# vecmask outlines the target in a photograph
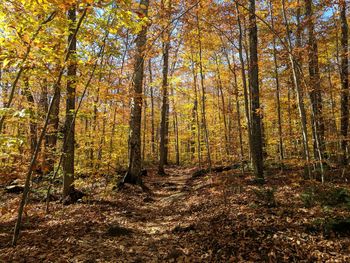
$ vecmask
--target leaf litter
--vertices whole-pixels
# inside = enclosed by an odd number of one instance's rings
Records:
[[[307,208],[300,197],[308,184],[323,188],[317,181],[301,181],[299,171],[293,170],[268,176],[266,185],[262,186],[255,185],[251,174],[242,175],[240,171],[235,170],[218,173],[211,173],[201,177],[192,177],[193,169],[174,167],[167,170],[168,176],[158,176],[155,170],[150,170],[144,180],[145,184],[151,191],[146,193],[138,186],[127,185],[121,191],[111,191],[113,186],[101,183],[89,196],[80,203],[64,206],[57,201],[51,203],[51,214],[44,214],[45,203],[31,201],[27,206],[19,242],[15,248],[10,245],[20,195],[5,193],[1,199],[0,240],[0,262],[350,262],[350,235],[345,229],[341,234],[327,228],[333,218],[350,218],[350,210],[343,206],[324,206],[318,202]],[[349,189],[348,185],[342,184],[343,189]]]

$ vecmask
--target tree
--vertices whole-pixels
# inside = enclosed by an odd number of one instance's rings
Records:
[[[298,107],[299,114],[302,133],[303,151],[303,157],[306,162],[305,170],[306,174],[310,177],[311,176],[310,163],[310,156],[308,138],[307,120],[305,107],[304,102],[304,95],[301,86],[300,75],[301,71],[300,60],[297,59],[293,52],[293,49],[291,37],[291,32],[287,16],[285,5],[285,1],[282,0],[282,13],[286,29],[286,46],[291,66],[292,72],[293,82],[295,87]],[[300,32],[298,29],[296,42],[298,48],[299,47],[300,37],[298,34]]]
[[[121,183],[141,184],[141,180],[140,176],[142,167],[141,148],[141,134],[142,104],[144,69],[145,52],[147,37],[147,25],[143,25],[141,30],[138,34],[136,41],[136,47],[135,62],[133,78],[133,93],[131,101],[131,115],[130,124],[129,147],[129,159],[128,170],[123,179]],[[139,11],[142,17],[147,17],[148,13],[149,0],[140,0]]]
[[[305,0],[305,14],[306,22],[308,33],[308,57],[309,79],[310,90],[309,93],[311,102],[312,112],[313,127],[314,149],[314,155],[320,159],[320,162],[323,157],[325,149],[324,138],[325,134],[325,130],[323,118],[322,113],[322,102],[321,85],[318,60],[318,47],[314,32],[314,22],[313,7],[312,0]]]
[[[243,33],[241,21],[240,17],[240,13],[238,4],[237,2],[235,3],[237,14],[237,22],[239,30],[238,47],[239,56],[241,72],[241,77],[243,85],[244,99],[244,106],[246,118],[247,128],[248,138],[249,152],[251,156],[252,154],[251,152],[252,148],[252,140],[251,135],[252,131],[251,126],[251,122],[249,106],[250,105],[249,98],[247,83],[246,76],[245,64],[243,56]]]
[[[251,142],[252,148],[251,150],[254,170],[254,172],[257,178],[262,179],[264,178],[263,171],[263,155],[262,142],[261,119],[261,114],[259,91],[259,82],[258,59],[258,45],[257,28],[255,12],[255,0],[250,0],[249,11],[249,41],[250,61],[249,80],[251,92],[252,104],[251,114],[252,118],[252,144]]]
[[[349,64],[348,31],[349,31],[348,27],[346,11],[347,6],[346,5],[346,0],[339,0],[340,9],[341,31],[341,70],[340,74],[341,82],[341,134],[342,162],[343,166],[347,164],[347,140],[349,121]]]
[[[72,6],[68,11],[69,28],[68,45],[68,51],[70,58],[68,62],[67,75],[67,87],[66,110],[66,116],[64,128],[64,145],[63,152],[64,154],[62,167],[63,171],[63,196],[64,198],[70,195],[74,189],[74,172],[75,132],[75,122],[74,118],[75,110],[75,100],[76,88],[77,68],[76,56],[77,46],[77,41],[75,32],[76,14],[76,7]]]
[[[278,69],[277,53],[276,42],[276,38],[277,37],[273,36],[273,50],[274,70],[274,74],[276,85],[276,98],[277,106],[278,126],[279,141],[278,143],[279,155],[281,162],[284,158],[284,150],[283,143],[282,124],[281,111],[280,90],[280,81]],[[272,0],[270,2],[270,6],[271,26],[272,30],[275,30],[275,25],[274,27],[275,21]]]
[[[197,9],[196,17],[197,33],[198,38],[199,54],[199,68],[200,76],[201,98],[201,116],[202,114],[201,124],[203,128],[204,138],[207,151],[207,157],[208,161],[209,169],[211,169],[212,163],[211,157],[211,153],[209,139],[209,133],[207,125],[207,119],[206,114],[207,116],[206,107],[206,89],[204,81],[205,81],[205,76],[203,64],[203,57],[202,36],[202,30],[200,22],[200,18],[199,9]]]
[[[159,174],[163,175],[165,174],[164,167],[167,163],[168,147],[169,120],[169,98],[168,84],[169,62],[169,55],[170,45],[171,29],[169,25],[164,28],[163,37],[163,60],[162,93],[162,103],[161,116],[160,139],[160,157],[158,171]],[[171,19],[171,0],[168,0],[168,6],[166,12],[169,23]],[[164,4],[164,0],[162,2],[163,9],[165,8]]]

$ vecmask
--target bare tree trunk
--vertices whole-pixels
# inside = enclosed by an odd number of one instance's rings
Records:
[[[236,70],[236,66],[235,62],[233,62],[234,68],[233,67],[234,83],[234,90],[236,102],[237,121],[237,122],[239,133],[240,152],[240,156],[242,168],[242,172],[244,173],[244,163],[243,165],[244,159],[244,155],[242,133],[241,117],[239,101],[239,94],[237,80]]]
[[[151,108],[151,146],[152,156],[154,159],[156,151],[155,148],[155,118],[154,99],[154,93],[153,82],[152,63],[150,58],[148,62],[149,76],[149,86],[150,90]]]
[[[195,132],[194,123],[195,121],[197,128],[197,147],[198,165],[200,169],[201,167],[202,160],[201,155],[201,130],[199,117],[198,100],[197,78],[196,68],[193,56],[193,53],[191,53],[192,67],[193,81],[194,95],[194,99],[192,113],[192,134],[196,133]],[[194,153],[194,146],[192,150]]]
[[[297,63],[295,59],[292,54],[292,46],[291,41],[290,30],[288,21],[285,8],[285,2],[286,1],[282,0],[282,10],[284,21],[286,27],[287,37],[286,36],[289,56],[290,61],[293,74],[293,79],[296,91],[298,107],[301,121],[302,131],[303,144],[304,152],[303,156],[306,161],[306,165],[307,171],[308,176],[311,177],[310,162],[310,156],[308,139],[307,124],[306,114],[305,109],[303,97],[303,93],[300,86],[299,74],[298,73],[300,69],[298,69]]]
[[[274,35],[273,40],[273,49],[274,69],[274,74],[276,85],[276,94],[277,110],[278,124],[279,144],[278,143],[279,155],[280,160],[281,162],[284,158],[283,135],[282,130],[281,105],[280,100],[280,87],[279,78],[278,65],[277,58],[276,39]],[[270,1],[271,23],[271,27],[273,31],[274,29],[274,18],[272,1]]]
[[[51,173],[50,174],[54,172],[55,158],[55,154],[57,145],[58,133],[59,121],[60,99],[61,94],[60,89],[60,84],[58,84],[58,88],[54,90],[52,110],[48,121],[48,126],[47,133],[45,137],[45,141],[46,149],[48,156],[47,161],[48,169],[48,173]],[[46,97],[46,102],[47,100],[47,95]]]
[[[239,47],[238,45],[239,56],[241,67],[241,75],[243,86],[244,101],[244,105],[246,117],[248,135],[249,155],[250,156],[252,155],[251,150],[252,149],[251,128],[250,111],[248,90],[246,78],[245,68],[245,64],[243,56],[243,34],[241,22],[240,18],[240,14],[238,4],[236,3],[237,16],[237,20],[239,29],[239,37],[238,41]]]
[[[175,97],[174,88],[172,84],[170,84],[170,87],[172,99],[172,106],[174,131],[175,139],[175,161],[176,165],[180,165],[180,144],[178,118],[177,106],[175,101]],[[181,40],[178,46],[174,55],[174,60],[173,60],[170,72],[170,77],[173,77],[173,73],[174,74],[177,61],[177,57],[181,44]]]
[[[35,118],[34,107],[35,102],[34,99],[33,95],[30,90],[29,82],[29,78],[27,75],[24,79],[24,93],[26,97],[29,104],[30,114],[29,126],[30,130],[30,150],[31,154],[33,154],[35,150],[37,141],[37,126]]]
[[[331,72],[330,65],[328,65],[327,68],[327,72],[329,85],[330,93],[331,115],[331,118],[329,127],[329,131],[330,133],[335,135],[336,139],[336,141],[331,144],[331,152],[332,152],[334,156],[338,156],[341,151],[340,138],[338,129],[337,125],[335,100],[334,95],[334,84],[332,83],[331,76]]]
[[[42,85],[41,84],[41,89],[40,96],[38,104],[38,121],[42,121],[47,113],[48,107],[48,98],[47,81],[45,78]],[[53,171],[49,169],[48,164],[48,158],[49,154],[48,143],[46,139],[45,138],[44,148],[43,146],[41,165],[44,169],[43,168],[44,175],[46,175]]]
[[[262,136],[261,122],[260,105],[259,97],[258,60],[258,48],[257,29],[255,13],[255,0],[250,0],[249,11],[250,11],[249,18],[249,36],[250,58],[250,64],[249,79],[251,92],[252,102],[252,107],[251,111],[252,117],[252,150],[251,148],[253,162],[254,172],[257,178],[263,179],[263,159]]]
[[[341,75],[340,73],[341,81],[341,134],[342,162],[343,165],[347,165],[348,162],[347,157],[347,140],[349,121],[349,64],[348,31],[349,31],[348,27],[346,11],[346,0],[339,0],[340,8],[341,8],[340,12],[341,28]]]
[[[289,158],[294,157],[298,152],[297,144],[297,140],[294,137],[293,127],[292,122],[292,110],[293,106],[292,103],[294,102],[294,98],[293,94],[294,94],[293,90],[294,82],[293,71],[294,70],[290,69],[290,75],[287,82],[288,90],[287,96],[288,104],[287,113],[288,111],[288,126],[289,136],[289,140],[293,145],[291,146],[293,150],[289,150],[286,152],[289,152]],[[289,69],[289,64],[287,66]]]
[[[103,154],[103,150],[105,142],[106,126],[107,121],[106,116],[107,112],[106,105],[103,112],[102,129],[102,133],[99,142],[97,154],[97,161],[98,161],[95,166],[96,169],[96,173],[100,168],[100,167],[102,160]]]
[[[142,163],[144,163],[145,159],[146,146],[146,142],[147,126],[147,107],[148,107],[147,103],[147,99],[145,97],[144,101],[143,106],[144,104],[143,111],[143,128],[142,137],[143,135],[142,142]],[[146,93],[146,84],[145,87],[145,95]]]
[[[200,76],[200,80],[202,95],[201,100],[202,122],[204,133],[204,138],[206,146],[209,169],[211,169],[212,163],[211,159],[211,155],[209,139],[209,135],[207,126],[206,113],[206,91],[204,83],[205,77],[203,68],[202,57],[202,42],[201,38],[202,36],[201,29],[199,21],[199,15],[197,11],[197,17],[196,15],[197,21],[197,31],[198,35],[199,53],[199,62]]]
[[[222,108],[223,119],[224,129],[225,145],[225,149],[227,157],[231,156],[230,155],[230,149],[228,141],[228,132],[226,110],[226,106],[224,94],[222,85],[221,74],[219,67],[219,64],[218,59],[216,54],[215,58],[216,62],[217,74],[218,82],[219,96],[221,100]]]
[[[325,131],[324,123],[322,115],[322,97],[320,83],[320,77],[318,61],[318,48],[314,33],[314,17],[312,7],[312,0],[305,0],[305,16],[307,24],[308,36],[308,57],[309,73],[310,81],[309,85],[311,90],[309,91],[312,109],[313,121],[313,127],[314,147],[315,157],[323,158],[325,148],[324,139],[325,134],[324,129]],[[317,152],[320,151],[320,153]]]
[[[175,161],[176,165],[180,165],[180,146],[179,135],[178,122],[178,118],[174,96],[174,89],[172,85],[170,86],[171,88],[172,101],[173,109],[173,121],[175,140]]]
[[[158,174],[163,175],[165,174],[164,167],[167,163],[168,147],[168,143],[169,129],[168,131],[169,123],[169,102],[168,82],[169,64],[170,36],[171,32],[170,31],[170,26],[163,35],[163,67],[162,98],[161,120],[160,135],[160,157],[158,170]],[[168,1],[169,4],[167,8],[167,16],[169,22],[171,19],[171,0]],[[164,10],[164,1],[162,1],[162,5]]]
[[[136,44],[136,53],[133,82],[133,95],[131,103],[130,135],[129,140],[129,160],[128,171],[123,179],[123,183],[141,184],[142,182],[140,175],[142,167],[141,154],[141,136],[142,102],[143,90],[142,92],[143,85],[145,52],[147,37],[147,26],[144,26],[140,32],[137,37]],[[148,12],[149,0],[141,0],[139,12],[147,18]]]
[[[63,171],[63,196],[64,198],[70,195],[71,192],[74,191],[74,159],[75,145],[74,147],[75,139],[75,123],[73,120],[75,108],[75,101],[77,69],[76,54],[77,49],[76,40],[75,28],[76,16],[76,10],[75,6],[68,10],[68,17],[70,25],[69,32],[68,43],[69,47],[68,51],[70,54],[71,59],[69,61],[67,72],[68,79],[67,84],[66,114],[64,136],[65,146],[63,150],[64,156],[62,167]]]

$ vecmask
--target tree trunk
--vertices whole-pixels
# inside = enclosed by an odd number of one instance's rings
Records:
[[[41,84],[41,89],[39,101],[38,106],[38,120],[39,122],[43,120],[45,118],[45,114],[47,114],[48,106],[48,92],[47,88],[48,84],[46,79],[44,79],[42,86]],[[46,175],[53,171],[53,170],[48,169],[48,156],[50,156],[48,152],[49,152],[47,141],[45,138],[44,148],[43,146],[42,155],[42,157],[41,166],[46,169],[43,169],[44,175]]]
[[[319,70],[318,59],[318,48],[314,33],[314,23],[313,21],[314,17],[312,7],[312,0],[305,0],[305,16],[307,24],[308,36],[308,54],[309,80],[310,89],[309,93],[311,102],[312,112],[313,128],[314,148],[315,156],[321,160],[324,156],[325,145],[324,142],[325,131],[324,123],[322,115],[322,100],[320,76]]]
[[[35,118],[34,109],[34,103],[35,103],[33,95],[30,90],[29,83],[29,78],[27,75],[24,79],[24,94],[29,104],[30,114],[29,126],[30,134],[30,148],[31,156],[34,152],[36,147],[37,139],[37,126]]]
[[[252,107],[251,111],[252,119],[252,150],[251,148],[253,162],[254,172],[257,178],[263,179],[263,158],[262,139],[261,120],[259,95],[258,62],[258,50],[257,27],[255,13],[255,0],[249,0],[250,4],[249,9],[250,12],[249,17],[249,39],[250,61],[249,79],[251,92],[252,102]]]
[[[62,167],[63,171],[63,198],[68,197],[74,188],[73,181],[74,183],[74,153],[75,149],[74,145],[75,139],[75,125],[74,118],[75,104],[76,82],[77,73],[76,50],[76,35],[74,34],[75,30],[76,14],[76,8],[72,7],[68,12],[68,17],[70,25],[69,31],[68,42],[70,57],[68,61],[67,78],[68,76],[67,85],[66,112],[65,126],[64,131],[64,142],[66,142],[63,149],[64,155]]]
[[[133,96],[131,102],[130,136],[129,139],[129,158],[128,171],[123,179],[123,183],[140,184],[142,183],[140,176],[141,171],[142,167],[141,154],[141,134],[142,106],[144,67],[145,52],[147,36],[147,26],[144,26],[137,36],[136,45],[135,64],[134,68],[133,85]],[[148,13],[149,0],[141,0],[140,4],[139,11],[143,16],[147,17]]]
[[[235,62],[233,61],[234,68],[232,70],[234,78],[234,90],[236,103],[237,121],[238,128],[239,132],[240,153],[240,157],[242,166],[242,171],[244,174],[244,154],[243,145],[242,132],[241,117],[239,99],[239,94],[237,81],[236,66]]]
[[[197,149],[198,165],[200,169],[201,167],[202,162],[201,151],[201,131],[198,104],[198,98],[197,79],[197,75],[195,62],[194,60],[192,50],[191,53],[192,71],[193,79],[194,99],[193,103],[192,116],[192,135],[194,138],[195,134],[195,126],[197,126]],[[192,147],[192,151],[194,154],[195,150],[195,144],[193,141]]]
[[[239,56],[241,67],[241,76],[243,85],[244,105],[245,112],[247,125],[248,138],[249,154],[249,160],[252,154],[251,152],[252,146],[251,140],[252,142],[251,135],[251,127],[249,99],[247,83],[246,79],[245,64],[243,56],[243,34],[241,22],[240,18],[240,14],[238,4],[236,3],[237,16],[237,20],[239,29],[239,33],[238,46]]]
[[[342,163],[343,165],[347,165],[348,161],[347,160],[347,140],[349,121],[349,60],[348,37],[348,27],[346,11],[346,0],[339,0],[341,10],[340,14],[341,26],[341,70],[340,74],[341,80],[341,133]]]
[[[302,90],[300,86],[299,74],[298,73],[301,69],[299,64],[299,69],[297,62],[293,56],[292,51],[292,45],[289,25],[286,13],[285,6],[285,2],[286,1],[282,0],[282,12],[286,28],[287,35],[286,40],[287,38],[287,45],[293,76],[293,81],[295,86],[297,98],[298,108],[300,116],[301,126],[302,130],[303,146],[304,149],[303,156],[306,161],[306,171],[309,177],[311,176],[310,165],[309,167],[310,161],[310,155],[308,141],[307,122],[305,109]],[[299,39],[297,36],[297,46]]]
[[[219,94],[218,94],[220,98],[222,106],[223,121],[224,127],[225,148],[226,154],[229,159],[230,157],[230,147],[228,141],[229,143],[228,126],[227,122],[226,109],[225,96],[223,91],[223,87],[221,77],[221,73],[219,68],[219,64],[218,59],[216,54],[215,58],[217,71],[218,84]],[[218,104],[218,108],[220,108],[219,103]]]
[[[147,126],[147,106],[148,108],[147,101],[147,100],[146,97],[143,103],[143,124],[142,141],[142,162],[143,164],[145,160],[146,146],[147,146],[146,144]],[[144,85],[145,93],[146,95],[146,85]]]
[[[274,35],[273,40],[273,50],[274,70],[274,74],[276,85],[276,98],[277,108],[278,126],[279,142],[278,146],[279,152],[279,156],[281,162],[284,158],[283,135],[282,130],[281,105],[280,100],[280,90],[279,75],[278,68],[277,55],[276,42],[276,38]],[[274,18],[272,1],[270,1],[271,23],[271,27],[273,31],[274,29]]]
[[[150,58],[149,60],[148,66],[149,72],[149,86],[150,90],[151,108],[151,146],[152,156],[154,159],[156,151],[155,148],[155,118],[154,99],[154,93],[153,82],[152,63]]]
[[[209,169],[211,168],[212,163],[211,159],[211,155],[209,139],[209,135],[207,126],[206,113],[206,89],[204,83],[205,77],[203,68],[202,57],[202,42],[201,38],[202,36],[200,24],[199,19],[199,14],[197,10],[197,17],[196,15],[197,23],[198,42],[199,46],[199,62],[200,78],[200,82],[202,94],[201,101],[202,124],[204,132],[204,138],[206,146]]]
[[[161,116],[160,139],[160,157],[158,170],[158,174],[163,175],[165,174],[164,167],[167,163],[168,147],[169,123],[169,112],[168,83],[169,63],[170,37],[171,31],[169,26],[168,29],[163,32],[163,65],[162,96],[162,103]],[[171,19],[171,1],[169,0],[168,1],[169,4],[166,11],[168,20],[169,22]],[[162,1],[163,10],[165,9],[164,5],[164,1]]]

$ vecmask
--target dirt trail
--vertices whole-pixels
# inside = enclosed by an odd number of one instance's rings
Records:
[[[178,244],[181,233],[191,231],[194,218],[190,210],[192,187],[188,183],[194,169],[167,169],[167,176],[160,177],[154,172],[144,178],[145,184],[150,188],[150,193],[142,191],[140,187],[128,185],[118,192],[107,193],[99,193],[100,198],[88,199],[82,203],[64,207],[59,204],[53,204],[52,213],[44,216],[43,209],[43,204],[31,204],[28,208],[30,216],[26,218],[17,250],[9,246],[14,220],[1,224],[0,247],[0,259],[11,261],[35,262],[39,259],[45,261],[100,262],[143,262],[169,260],[181,258],[187,253],[186,249]]]
[[[50,215],[45,214],[45,205],[41,202],[31,202],[28,207],[18,246],[14,249],[10,244],[19,197],[14,195],[5,196],[6,204],[1,204],[0,231],[0,262],[196,262],[327,262],[350,262],[350,239],[349,235],[339,236],[327,236],[321,229],[309,228],[315,220],[329,216],[329,212],[318,205],[305,210],[299,194],[309,182],[302,180],[298,172],[271,173],[264,188],[254,184],[253,177],[249,174],[242,176],[238,170],[215,174],[211,174],[193,179],[191,176],[195,169],[175,168],[167,169],[168,176],[159,177],[155,171],[150,170],[148,176],[144,177],[144,183],[151,191],[144,191],[138,186],[126,185],[121,191],[111,191],[114,183],[100,179],[85,183],[85,191],[91,194],[83,202],[68,206],[63,206],[58,202],[52,203]],[[272,206],[266,202],[263,189],[275,189],[274,196],[276,203]],[[331,214],[350,218],[350,212],[341,208],[334,208]]]

